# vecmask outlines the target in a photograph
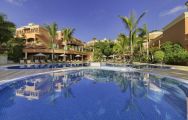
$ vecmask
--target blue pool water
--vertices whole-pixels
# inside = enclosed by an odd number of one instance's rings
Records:
[[[186,113],[187,107],[186,103],[187,85],[178,81],[166,78],[160,78],[153,75],[135,72],[119,72],[96,69],[83,70],[66,72],[61,72],[48,74],[26,78],[18,81],[5,84],[0,87],[0,120],[186,120],[187,118]]]
[[[78,64],[64,63],[55,63],[53,64],[32,64],[28,65],[30,64],[26,65],[20,65],[14,66],[4,67],[7,69],[44,69],[53,68],[57,68],[72,67],[77,67],[84,66],[88,66],[88,64],[86,63],[82,64]]]

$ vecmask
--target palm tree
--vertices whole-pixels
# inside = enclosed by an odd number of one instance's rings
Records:
[[[63,35],[63,41],[62,39],[64,46],[64,53],[65,55],[65,51],[69,48],[67,48],[67,43],[74,38],[73,37],[73,36],[75,29],[68,28],[64,28],[62,31]],[[66,57],[65,56],[65,58],[66,58]]]
[[[143,28],[139,28],[140,32],[139,36],[143,39],[142,40],[143,44],[145,41],[147,45],[146,49],[147,51],[147,62],[149,58],[149,40],[150,42],[149,37],[149,33],[148,28],[146,24],[144,24]]]
[[[58,25],[56,23],[52,23],[52,24],[46,26],[46,28],[49,32],[50,38],[51,38],[50,47],[52,50],[52,62],[54,59],[54,42],[56,39],[57,32],[58,28]]]
[[[15,24],[7,20],[7,16],[3,14],[0,14],[0,45],[3,43],[5,43],[12,38],[13,38],[16,26],[15,25]]]
[[[64,49],[67,50],[67,43],[74,38],[73,37],[73,36],[75,29],[68,28],[65,28],[62,30],[63,34],[63,40],[65,47]]]
[[[131,55],[131,59],[133,55],[133,49],[134,35],[136,35],[138,28],[137,29],[138,24],[142,18],[146,13],[147,12],[143,12],[138,18],[139,19],[136,19],[135,14],[132,12],[131,11],[130,17],[126,17],[125,15],[125,17],[121,16],[120,17],[125,25],[127,30],[129,31],[129,39],[130,43]]]
[[[97,39],[95,36],[92,40],[93,40],[93,55],[95,51],[95,43]]]
[[[129,44],[129,42],[127,36],[124,34],[121,33],[118,35],[117,42],[114,47],[113,49],[115,53],[122,55],[120,56],[124,58],[124,62],[125,61],[125,57],[124,56],[126,51]]]
[[[188,0],[187,2],[186,0],[185,5],[187,8],[188,11]]]

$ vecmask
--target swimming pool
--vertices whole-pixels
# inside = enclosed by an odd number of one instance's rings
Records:
[[[57,68],[72,67],[76,67],[87,66],[90,64],[86,63],[81,64],[80,62],[80,64],[76,63],[78,64],[74,63],[76,64],[70,63],[55,63],[53,64],[32,64],[22,65],[8,66],[3,68],[8,69],[44,69],[53,68]]]
[[[0,120],[126,120],[186,120],[187,111],[186,98],[187,84],[179,82],[175,80],[167,78],[160,78],[156,76],[144,73],[134,72],[123,72],[95,69],[84,69],[86,70],[81,70],[65,72],[57,72],[25,78],[20,80],[4,84],[0,91]]]

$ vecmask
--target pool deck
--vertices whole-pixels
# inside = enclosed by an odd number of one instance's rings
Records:
[[[73,70],[77,70],[85,68],[88,68],[86,67],[85,67],[67,68],[69,67],[61,69],[30,69],[26,70],[24,69],[15,70],[17,69],[13,70],[14,69],[10,70],[10,69],[8,70],[0,69],[0,81],[6,81],[6,80],[8,81],[12,79],[20,78],[29,76],[33,75],[49,73],[53,71],[62,71]],[[139,72],[143,72],[152,73],[164,76],[168,76],[170,77],[177,78],[181,79],[188,80],[188,67],[184,66],[171,66],[175,69],[158,69],[160,68],[146,69],[138,70]],[[91,68],[90,66],[89,68]]]
[[[14,79],[28,76],[37,74],[41,73],[45,73],[50,72],[55,70],[46,69],[42,69],[44,70],[0,70],[0,81],[2,81]]]
[[[154,68],[156,69],[151,69],[137,70],[141,72],[153,73],[159,75],[171,77],[176,78],[187,80],[188,80],[188,71],[174,69],[170,69],[166,70],[160,69]]]
[[[7,81],[7,82],[10,81],[17,79],[22,79],[20,78],[28,77],[34,75],[46,74],[54,71],[55,72],[66,71],[73,70],[77,70],[85,68],[88,68],[86,67],[68,67],[61,69],[57,68],[49,69],[26,69],[28,70],[24,69],[0,69],[0,83],[3,83]]]
[[[161,75],[166,76],[177,78],[184,79],[184,80],[188,80],[188,66],[184,66],[170,65],[165,65],[163,66],[168,66],[174,68],[172,69],[162,69],[156,68],[150,69],[138,70],[141,72],[145,72],[157,74]],[[134,63],[138,65],[146,64],[148,63]],[[159,66],[162,64],[150,64],[153,65],[159,65]]]

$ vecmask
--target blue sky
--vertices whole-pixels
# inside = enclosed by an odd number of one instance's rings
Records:
[[[111,39],[115,39],[120,32],[127,33],[122,22],[118,17],[120,15],[124,16],[128,16],[131,10],[134,10],[139,16],[143,11],[147,11],[147,13],[140,23],[140,25],[147,23],[150,30],[158,29],[162,29],[165,25],[181,14],[183,12],[187,10],[184,4],[187,0],[0,0],[0,12],[5,13],[8,17],[8,19],[14,22],[17,26],[17,27],[21,26],[26,25],[31,22],[38,24],[49,24],[53,22],[57,22],[60,30],[64,27],[71,27],[76,29],[75,34],[76,37],[84,41],[88,41],[95,37],[99,39],[107,38]]]

